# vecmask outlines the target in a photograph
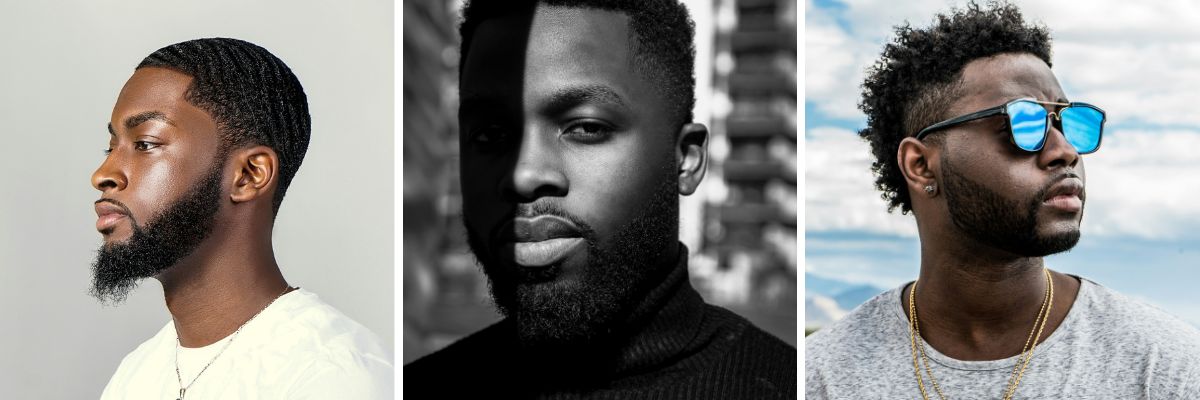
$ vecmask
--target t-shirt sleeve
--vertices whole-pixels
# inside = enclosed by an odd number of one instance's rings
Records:
[[[394,369],[390,362],[370,357],[363,357],[348,361],[337,360],[333,361],[325,360],[315,362],[301,374],[295,386],[289,392],[287,399],[298,400],[337,399],[358,400],[394,399]]]

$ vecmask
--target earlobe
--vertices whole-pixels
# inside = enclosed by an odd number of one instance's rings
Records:
[[[233,152],[232,160],[238,167],[235,173],[234,186],[229,197],[235,203],[246,202],[264,196],[269,196],[273,191],[278,174],[278,156],[273,150],[265,146],[255,146]]]
[[[690,123],[684,125],[677,136],[676,147],[676,161],[678,177],[678,188],[681,195],[689,195],[693,193],[705,175],[708,162],[707,148],[708,142],[708,129],[702,124]]]
[[[910,194],[922,193],[929,197],[935,197],[938,193],[938,188],[935,171],[936,167],[936,157],[931,147],[912,137],[903,139],[897,151],[897,164],[906,181]]]

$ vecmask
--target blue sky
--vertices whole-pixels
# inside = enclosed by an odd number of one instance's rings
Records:
[[[1047,265],[1055,270],[1076,274],[1158,306],[1200,327],[1200,195],[1200,73],[1200,6],[1181,1],[1156,3],[1158,8],[1115,0],[1087,1],[1088,7],[1060,2],[1016,1],[1028,20],[1047,25],[1053,38],[1053,69],[1070,99],[1095,104],[1107,110],[1109,121],[1101,150],[1086,157],[1088,199],[1081,242],[1072,251],[1047,258]],[[864,72],[892,36],[892,27],[907,20],[915,26],[929,26],[934,14],[964,2],[861,0],[849,1],[807,0],[805,11],[805,272],[821,276],[890,289],[917,276],[919,256],[915,225],[911,216],[886,213],[886,205],[872,185],[870,148],[854,134],[866,121],[857,107]]]

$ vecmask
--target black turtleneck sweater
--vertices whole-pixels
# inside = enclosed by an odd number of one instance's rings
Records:
[[[436,398],[543,399],[793,399],[797,397],[796,349],[728,310],[705,303],[689,282],[687,270],[687,250],[681,245],[677,261],[661,282],[649,292],[626,321],[617,340],[585,349],[561,350],[545,353],[523,348],[518,341],[513,320],[505,319],[403,367],[404,397],[412,399]]]

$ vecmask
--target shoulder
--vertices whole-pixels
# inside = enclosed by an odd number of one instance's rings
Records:
[[[406,376],[429,377],[436,377],[443,373],[454,370],[461,371],[464,365],[478,365],[483,362],[496,360],[500,355],[500,351],[506,349],[511,350],[517,345],[515,339],[509,335],[511,322],[505,319],[467,336],[435,352],[420,358],[404,366],[404,372]]]
[[[709,317],[727,326],[715,336],[717,340],[727,342],[728,346],[722,354],[720,362],[714,364],[716,368],[711,373],[715,381],[729,380],[717,386],[723,386],[737,382],[737,386],[759,398],[790,397],[795,395],[797,388],[797,348],[756,326],[745,318],[729,310],[713,305],[707,305]],[[743,398],[733,393],[726,393],[733,398]]]
[[[373,332],[318,298],[314,293],[304,291],[290,293],[288,299],[256,332],[258,347],[247,352],[286,365],[282,370],[294,372],[291,398],[391,398],[393,379],[392,357]]]
[[[174,354],[176,340],[172,322],[168,321],[165,326],[153,336],[142,343],[124,357],[111,377],[104,390],[101,398],[121,398],[137,391],[145,386],[140,380],[149,379],[148,371],[160,371]]]
[[[756,326],[745,318],[727,309],[709,304],[707,308],[707,315],[717,323],[726,326],[724,335],[719,335],[719,339],[731,343],[731,353],[753,357],[768,363],[772,367],[779,366],[794,370],[797,351],[795,347]]]
[[[821,328],[805,338],[806,365],[818,365],[835,361],[849,352],[861,352],[872,347],[872,343],[882,343],[881,337],[888,334],[887,330],[900,323],[902,316],[898,315],[901,286],[877,295],[857,307],[835,323]]]
[[[298,291],[288,295],[294,295],[275,317],[282,319],[271,327],[274,331],[272,336],[281,339],[272,344],[283,346],[293,346],[310,354],[331,357],[347,354],[386,360],[390,366],[391,357],[382,345],[378,336],[362,325],[344,314],[312,293],[305,291]]]
[[[1082,295],[1086,296],[1087,306],[1081,316],[1081,324],[1099,337],[1108,337],[1121,341],[1122,345],[1139,347],[1144,351],[1162,352],[1165,357],[1180,358],[1194,364],[1200,365],[1200,329],[1150,304],[1120,293],[1086,279],[1082,279],[1083,290]]]
[[[1149,393],[1187,393],[1200,396],[1200,360],[1200,329],[1152,305],[1082,278],[1082,287],[1080,297],[1084,302],[1077,317],[1072,323],[1077,324],[1072,333],[1081,339],[1079,345],[1104,354],[1109,368],[1140,376]],[[1075,308],[1081,306],[1078,299]]]
[[[505,379],[519,375],[519,371],[514,371],[512,366],[519,356],[510,320],[505,319],[461,339],[448,346],[405,365],[403,369],[404,394],[410,397],[434,397],[431,393],[440,393],[438,397],[456,397],[450,394],[483,398],[513,391],[516,381]],[[465,386],[462,382],[472,382]]]

